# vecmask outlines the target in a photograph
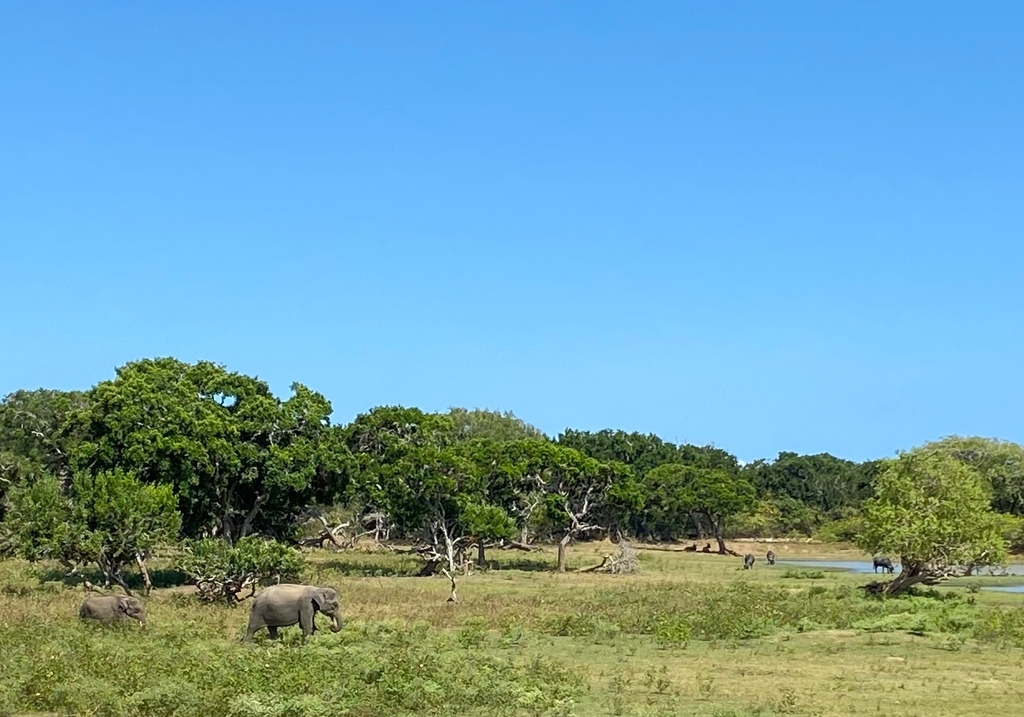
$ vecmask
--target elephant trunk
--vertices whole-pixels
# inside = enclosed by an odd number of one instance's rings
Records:
[[[336,633],[342,629],[342,623],[341,619],[340,614],[334,612],[331,616],[332,625],[331,623],[331,631]]]

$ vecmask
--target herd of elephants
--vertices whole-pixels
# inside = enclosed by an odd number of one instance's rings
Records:
[[[279,628],[298,624],[301,628],[303,641],[316,631],[314,616],[318,612],[331,618],[331,632],[337,632],[343,628],[338,593],[334,588],[296,584],[278,584],[265,589],[256,596],[252,604],[247,630],[242,642],[249,642],[258,630],[266,628],[271,638],[276,640]],[[141,600],[133,596],[112,594],[88,597],[81,605],[78,615],[85,620],[93,620],[106,624],[120,623],[130,618],[138,621],[141,625],[145,625],[145,608]]]
[[[341,631],[342,623],[338,594],[335,588],[297,584],[279,584],[265,588],[255,597],[251,608],[247,630],[242,642],[249,642],[258,630],[266,628],[272,639],[278,639],[278,629],[298,624],[301,628],[303,641],[317,630],[314,619],[317,612],[331,618],[331,632]],[[91,596],[84,601],[79,610],[80,617],[85,620],[93,620],[106,624],[120,623],[129,618],[145,625],[145,609],[141,600],[133,596],[112,594],[108,595]],[[886,556],[877,556],[873,558],[874,571],[881,569],[891,574],[895,571],[892,561]],[[751,569],[755,562],[755,556],[748,552],[743,559],[743,569]],[[774,551],[768,550],[765,557],[769,565],[774,565],[776,558]]]

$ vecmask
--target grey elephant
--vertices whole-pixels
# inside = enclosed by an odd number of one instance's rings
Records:
[[[91,596],[84,601],[80,607],[79,612],[80,618],[84,620],[95,620],[105,624],[120,624],[127,618],[136,619],[143,627],[145,623],[145,611],[143,603],[136,597],[112,594]]]
[[[743,569],[750,569],[754,566],[755,559],[754,555],[749,553],[744,556],[743,563]]]
[[[342,627],[339,597],[334,588],[293,584],[279,584],[265,589],[256,596],[252,604],[248,626],[243,642],[249,642],[256,631],[266,627],[271,638],[275,640],[278,636],[278,628],[299,624],[302,630],[302,640],[314,633],[316,628],[314,620],[315,613],[319,612],[332,619],[331,632],[338,632]]]

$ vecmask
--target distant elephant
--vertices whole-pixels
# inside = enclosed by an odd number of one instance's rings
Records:
[[[876,572],[879,567],[891,574],[894,572],[894,567],[892,561],[886,556],[877,556],[873,558],[873,572]]]
[[[266,627],[271,638],[275,640],[278,636],[278,628],[299,624],[302,631],[302,640],[314,633],[316,628],[314,618],[316,612],[321,612],[332,619],[331,632],[338,632],[342,627],[342,621],[338,594],[333,588],[293,584],[279,584],[267,588],[257,595],[252,604],[248,626],[243,642],[250,642],[254,633],[262,628]]]
[[[754,555],[749,553],[744,556],[743,561],[743,569],[750,569],[754,566],[755,559]]]
[[[769,565],[775,565],[776,556],[773,550],[768,550],[766,554],[766,559]]]
[[[128,596],[111,594],[94,596],[87,598],[80,607],[79,613],[80,619],[95,620],[105,624],[121,623],[127,618],[136,619],[143,627],[145,623],[145,612],[143,604],[138,598]]]

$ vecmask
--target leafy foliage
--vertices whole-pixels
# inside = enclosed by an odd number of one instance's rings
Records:
[[[246,536],[231,546],[222,540],[214,539],[204,539],[187,542],[177,562],[177,568],[187,576],[197,588],[200,599],[211,602],[220,601],[236,602],[247,597],[241,594],[248,589],[252,591],[262,582],[274,578],[287,582],[298,580],[304,569],[304,559],[298,550],[274,541],[263,540],[255,536]]]
[[[10,513],[4,523],[5,542],[16,555],[32,560],[53,557],[69,567],[93,563],[99,567],[107,583],[113,580],[124,586],[123,570],[128,564],[137,563],[143,568],[146,555],[157,545],[174,541],[180,526],[180,517],[175,508],[174,496],[169,486],[147,486],[125,471],[116,470],[75,476],[70,493],[65,495],[56,479],[48,477],[26,486],[13,489],[9,497]]]
[[[191,365],[169,358],[138,361],[118,369],[116,379],[100,383],[88,393],[88,406],[72,414],[68,425],[83,436],[72,457],[80,473],[120,468],[134,472],[148,483],[172,486],[177,497],[186,535],[219,534],[231,541],[254,532],[282,534],[289,532],[295,517],[311,503],[334,498],[344,489],[349,457],[329,421],[331,405],[319,394],[299,384],[292,384],[293,396],[284,402],[274,397],[265,383],[205,361]]]
[[[703,468],[680,464],[665,464],[650,471],[645,478],[645,486],[648,492],[647,503],[653,506],[650,510],[654,520],[660,520],[663,526],[685,525],[687,516],[695,520],[698,533],[703,533],[705,527],[719,540],[720,550],[724,550],[724,526],[729,518],[751,510],[755,504],[755,492],[752,486],[740,476],[721,468]]]
[[[867,551],[899,555],[903,568],[900,578],[909,587],[917,577],[922,580],[956,574],[958,570],[974,566],[1002,564],[1006,558],[1006,546],[1001,533],[1001,522],[992,510],[981,478],[975,470],[947,455],[924,448],[899,455],[897,459],[889,461],[876,480],[876,495],[863,505],[864,526],[858,537],[858,544]]]
[[[9,486],[37,479],[44,475],[52,475],[65,480],[68,473],[68,451],[75,437],[65,433],[64,426],[68,413],[84,406],[85,398],[83,393],[43,389],[17,391],[6,396],[0,404],[0,519],[3,519],[3,496]]]
[[[543,432],[514,415],[511,411],[503,412],[480,409],[469,410],[464,408],[452,407],[446,415],[451,420],[454,439],[460,441],[478,439],[484,439],[492,441],[511,441],[525,439],[545,439]]]
[[[1024,515],[1024,446],[1010,442],[978,437],[967,437],[950,436],[924,445],[921,449],[947,455],[970,467],[979,473],[991,493],[993,508],[998,511],[1018,515]]]

